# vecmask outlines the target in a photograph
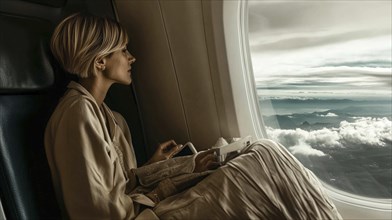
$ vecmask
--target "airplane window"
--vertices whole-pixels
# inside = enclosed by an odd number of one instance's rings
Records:
[[[249,1],[248,16],[249,44],[259,107],[269,137],[284,144],[291,153],[318,176],[324,183],[349,193],[374,198],[391,199],[392,127],[392,64],[391,30],[392,12],[391,1],[376,1],[370,0],[352,1],[264,1]]]

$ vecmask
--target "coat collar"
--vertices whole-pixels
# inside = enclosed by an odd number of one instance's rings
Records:
[[[116,124],[118,124],[112,112],[108,106],[103,102],[102,104],[102,108],[103,112],[101,112],[100,108],[97,103],[94,97],[80,84],[74,81],[72,81],[68,84],[67,88],[75,90],[85,96],[93,102],[96,108],[103,120],[103,123],[105,123],[105,118],[107,118],[108,125],[110,138],[112,142],[113,141],[115,136],[116,130]]]
[[[68,84],[67,88],[76,90],[77,91],[83,95],[87,96],[88,98],[93,100],[95,102],[96,106],[97,104],[93,96],[80,84],[74,81],[72,81]]]

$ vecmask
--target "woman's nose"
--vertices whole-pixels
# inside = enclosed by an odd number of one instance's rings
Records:
[[[136,59],[133,55],[129,53],[129,60],[130,64],[134,63],[136,60]]]

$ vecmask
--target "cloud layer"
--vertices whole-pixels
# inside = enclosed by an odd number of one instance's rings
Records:
[[[249,6],[249,31],[251,35],[251,46],[257,45],[264,49],[270,49],[277,50],[312,46],[354,39],[365,36],[371,36],[375,34],[380,34],[380,29],[385,31],[391,27],[391,19],[384,19],[391,16],[391,1],[385,1],[314,1],[250,1]],[[275,47],[270,47],[271,43]]]
[[[286,130],[282,129],[274,129],[267,126],[267,132],[270,138],[275,140],[281,143],[289,149],[294,154],[301,154],[309,156],[328,156],[323,149],[354,147],[358,146],[377,147],[391,147],[392,139],[392,122],[387,118],[381,118],[359,117],[353,122],[342,121],[339,128],[326,129],[328,128],[311,131],[306,131],[299,128],[294,130],[290,129]]]
[[[348,94],[365,97],[380,97],[391,96],[390,92],[392,83],[391,77],[392,61],[391,52],[392,48],[391,35],[392,20],[391,1],[315,1],[249,1],[249,37],[253,70],[257,86],[266,88],[262,93],[268,95],[268,88],[275,95],[295,94],[302,91],[306,97],[333,97],[344,97]]]

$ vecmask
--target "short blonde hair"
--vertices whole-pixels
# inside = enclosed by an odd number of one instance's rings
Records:
[[[57,25],[52,36],[50,46],[53,54],[62,66],[64,70],[81,78],[85,78],[89,77],[93,74],[96,75],[96,71],[94,65],[95,60],[103,58],[124,47],[128,42],[128,37],[124,28],[116,21],[109,19],[86,14],[76,13],[66,18]]]

